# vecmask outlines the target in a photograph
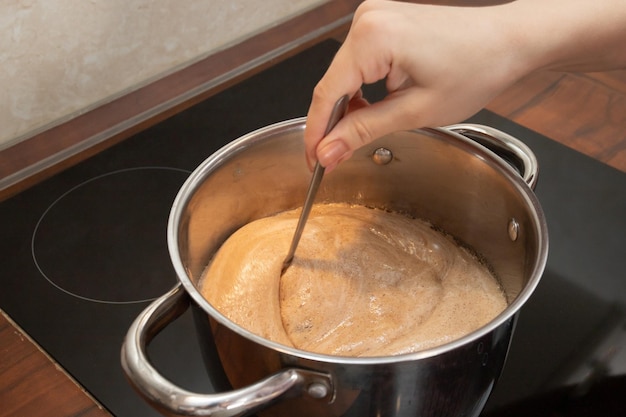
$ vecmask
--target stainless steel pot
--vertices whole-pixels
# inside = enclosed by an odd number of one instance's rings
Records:
[[[362,148],[323,180],[317,201],[356,203],[404,212],[429,221],[452,234],[484,256],[498,276],[510,302],[506,310],[487,325],[456,341],[417,353],[386,357],[351,358],[314,354],[274,343],[251,333],[228,320],[201,296],[197,286],[201,273],[220,244],[237,228],[255,219],[301,205],[311,175],[303,162],[303,118],[262,128],[227,145],[204,161],[189,177],[174,202],[168,226],[168,245],[180,285],[151,304],[131,325],[122,349],[122,365],[132,385],[152,404],[166,415],[232,416],[265,410],[269,416],[478,416],[503,367],[518,312],[534,290],[546,265],[548,242],[544,215],[532,190],[538,177],[535,155],[520,141],[487,126],[463,125],[395,133]],[[228,391],[215,394],[191,393],[169,382],[153,368],[146,356],[147,345],[155,334],[186,310],[192,304],[210,375],[214,377],[213,384]]]

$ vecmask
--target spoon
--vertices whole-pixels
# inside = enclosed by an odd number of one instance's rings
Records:
[[[297,225],[291,244],[289,251],[283,263],[281,271],[281,277],[291,264],[305,225],[312,207],[316,194],[324,174],[325,169],[317,160],[314,169],[305,200]],[[335,126],[344,115],[347,109],[349,101],[349,97],[345,94],[336,102],[331,113],[324,135],[328,135]]]

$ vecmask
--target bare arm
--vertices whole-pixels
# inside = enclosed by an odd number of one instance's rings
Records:
[[[305,140],[309,165],[317,159],[329,169],[351,156],[353,150],[390,132],[427,126],[439,126],[458,122],[476,113],[501,91],[531,72],[543,69],[566,71],[596,71],[626,67],[626,0],[520,0],[496,6],[467,8],[368,0],[358,8],[346,40],[315,89],[308,116]],[[326,138],[322,137],[327,118],[335,101],[345,93],[352,97],[350,112]],[[384,100],[371,104],[360,98],[361,85],[385,79],[389,94]]]

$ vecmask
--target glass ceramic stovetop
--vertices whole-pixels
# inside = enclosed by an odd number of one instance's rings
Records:
[[[286,119],[305,115],[312,90],[328,65],[339,44],[329,41],[314,47],[180,113],[0,204],[1,253],[0,274],[0,307],[115,417],[158,416],[131,388],[122,374],[119,357],[122,340],[133,319],[154,299],[176,284],[166,245],[166,224],[171,204],[180,186],[192,170],[224,144],[257,128]],[[505,370],[485,409],[484,416],[539,416],[626,415],[626,333],[624,312],[626,308],[626,175],[484,110],[469,121],[490,125],[524,140],[537,154],[540,165],[539,183],[536,190],[546,214],[550,235],[550,253],[547,268],[538,290],[522,310]],[[189,312],[159,334],[148,350],[157,368],[168,378],[188,390],[211,392]],[[380,85],[365,92],[368,97],[381,97]]]

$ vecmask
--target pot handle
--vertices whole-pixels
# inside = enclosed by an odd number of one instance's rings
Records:
[[[445,130],[451,131],[462,135],[473,140],[492,151],[518,172],[531,189],[535,188],[537,182],[538,170],[538,164],[536,156],[530,148],[522,141],[510,135],[499,130],[485,125],[467,123],[465,124],[457,124],[444,127]]]
[[[295,368],[286,368],[252,385],[228,392],[211,394],[203,394],[187,391],[177,386],[162,376],[150,363],[147,356],[147,347],[151,340],[164,328],[185,312],[190,304],[190,297],[180,284],[150,304],[135,320],[127,332],[121,351],[121,361],[124,372],[135,389],[153,406],[168,415],[183,416],[210,416],[223,417],[236,416],[257,411],[267,407],[283,397],[306,393],[313,398],[333,400],[332,380],[328,374]]]

